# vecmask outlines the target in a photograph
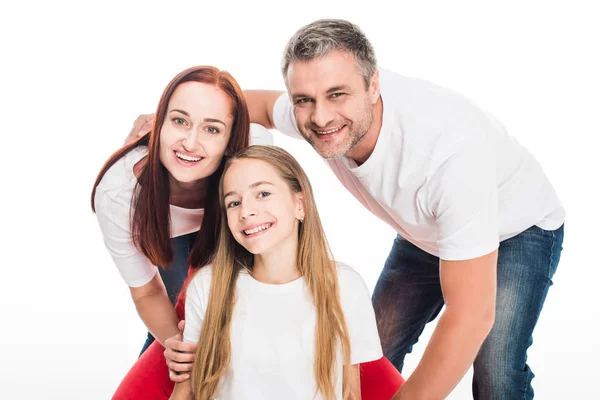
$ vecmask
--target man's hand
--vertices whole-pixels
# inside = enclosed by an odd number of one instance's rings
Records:
[[[131,130],[125,142],[127,144],[138,139],[140,137],[147,133],[151,130],[154,117],[154,114],[142,114],[137,117]]]
[[[190,373],[193,367],[193,363],[195,359],[196,345],[183,342],[182,332],[184,328],[185,321],[183,320],[179,322],[178,328],[181,330],[178,334],[170,338],[165,341],[165,349],[164,353],[169,371],[169,376],[172,381],[178,383],[183,382],[190,379]]]

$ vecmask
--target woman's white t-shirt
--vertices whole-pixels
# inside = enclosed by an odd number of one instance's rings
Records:
[[[106,247],[126,284],[131,287],[141,287],[150,281],[156,273],[157,269],[144,254],[140,252],[134,244],[131,236],[132,198],[137,182],[133,169],[136,163],[148,154],[147,146],[141,146],[132,150],[116,162],[106,173],[96,189],[95,200],[96,213]],[[188,209],[170,205],[171,237],[176,237],[198,231],[201,225],[204,213],[204,209]]]
[[[134,244],[131,237],[132,199],[137,182],[133,169],[136,163],[148,154],[148,149],[145,145],[134,149],[113,164],[103,177],[96,189],[94,201],[98,220],[106,247],[126,284],[130,287],[141,287],[150,281],[156,273],[157,269],[144,254],[140,252]],[[199,231],[204,213],[204,209],[188,209],[176,206],[170,204],[170,233],[172,238]],[[251,144],[272,144],[272,136],[268,130],[258,124],[250,124]]]
[[[285,284],[275,285],[262,283],[252,278],[248,272],[241,271],[236,283],[236,302],[234,307],[230,334],[231,346],[231,362],[220,384],[220,389],[216,398],[222,400],[237,399],[313,399],[316,393],[316,382],[314,374],[316,311],[303,277]],[[341,303],[350,337],[351,353],[351,365],[381,359],[382,352],[369,292],[360,275],[349,266],[338,263],[337,269]],[[198,343],[208,301],[213,267],[207,266],[198,271],[188,286],[186,296],[184,342]],[[342,359],[338,356],[336,364],[336,398],[342,398]],[[319,394],[314,399],[321,399]]]

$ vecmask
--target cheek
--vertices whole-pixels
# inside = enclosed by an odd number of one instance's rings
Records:
[[[178,139],[175,131],[166,127],[163,127],[160,132],[159,143],[159,151],[161,154],[166,153],[175,145]]]
[[[233,212],[228,212],[227,215],[227,224],[229,229],[233,234],[235,237],[236,233],[235,222],[236,220],[234,214],[233,216]]]
[[[298,124],[303,125],[309,119],[310,113],[309,109],[307,108],[296,107],[294,110],[294,116]]]
[[[204,148],[208,155],[220,159],[224,154],[227,148],[229,142],[228,138],[222,137],[214,138],[210,141],[209,141],[204,144]]]

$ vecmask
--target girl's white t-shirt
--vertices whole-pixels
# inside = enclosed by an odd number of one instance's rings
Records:
[[[241,271],[236,283],[236,302],[234,307],[230,334],[231,346],[231,362],[220,384],[220,389],[216,398],[221,400],[238,399],[313,399],[316,393],[316,382],[314,374],[316,311],[303,277],[285,284],[275,285],[262,283],[256,280],[246,271]],[[337,269],[341,303],[350,337],[351,353],[351,363],[355,364],[381,359],[382,352],[373,309],[369,292],[360,275],[349,266],[339,263]],[[186,296],[184,342],[198,343],[209,297],[213,267],[207,266],[198,271],[188,286]],[[339,355],[336,364],[336,398],[342,399],[342,359]],[[318,393],[315,399],[323,398]]]

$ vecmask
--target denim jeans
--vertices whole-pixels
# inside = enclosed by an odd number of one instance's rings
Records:
[[[532,399],[534,394],[531,384],[534,375],[527,364],[527,349],[532,345],[532,335],[558,264],[562,248],[564,226],[550,232],[534,226],[514,237],[501,242],[498,251],[496,318],[493,328],[483,344],[473,364],[474,370],[472,387],[474,399],[495,400]],[[439,258],[424,252],[398,235],[395,241],[374,290],[373,299],[384,354],[401,373],[406,354],[410,353],[427,323],[434,320],[444,305],[439,276]]]
[[[196,238],[197,231],[189,234],[176,237],[171,239],[171,243],[173,254],[173,259],[168,268],[159,268],[159,272],[167,292],[172,304],[175,305],[177,298],[188,273],[188,266],[187,259]],[[150,332],[148,332],[146,341],[140,353],[140,357],[155,339]]]

